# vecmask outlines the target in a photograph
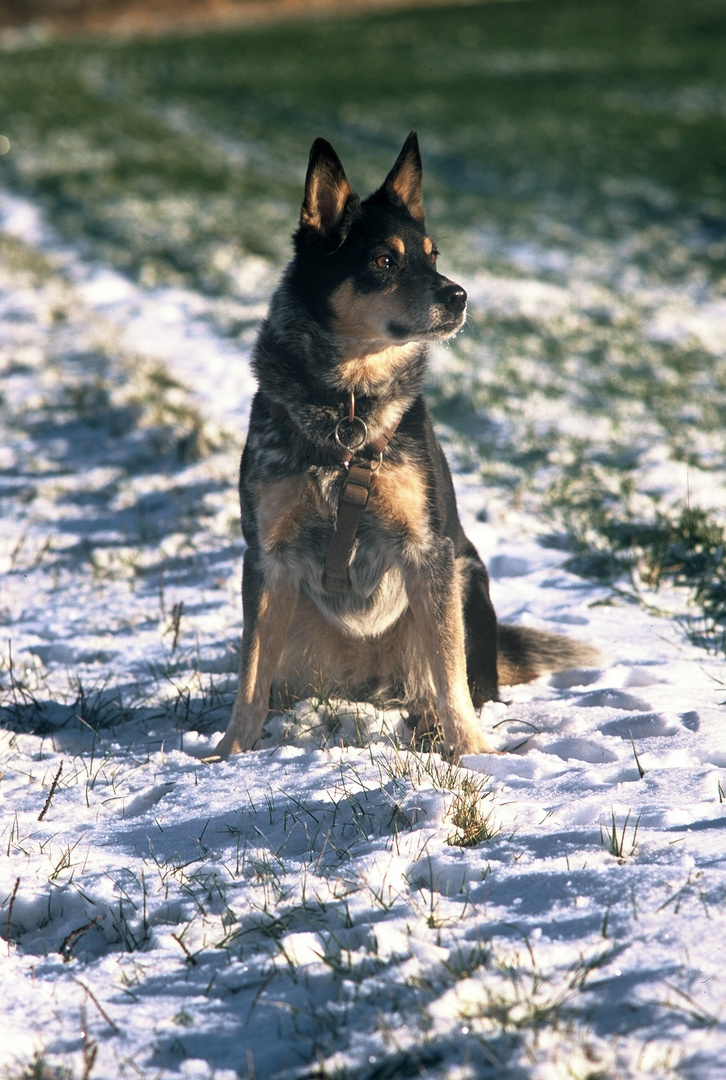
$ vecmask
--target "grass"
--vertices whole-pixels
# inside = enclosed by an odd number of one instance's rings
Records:
[[[445,792],[449,798],[445,818],[454,828],[445,841],[451,846],[474,847],[494,838],[500,830],[495,822],[492,801],[493,797],[488,776],[474,773],[434,753],[424,753],[410,749],[402,750],[396,747],[393,752],[380,760],[382,778],[386,776],[397,781],[406,780],[415,787],[430,786],[435,790]]]
[[[722,302],[726,249],[726,140],[723,136],[725,4],[719,0],[521,1],[358,16],[157,41],[47,43],[1,54],[0,116],[12,149],[0,160],[0,186],[34,198],[61,239],[149,287],[179,285],[202,293],[216,331],[245,347],[290,245],[310,142],[320,133],[332,140],[361,191],[381,182],[410,126],[421,131],[428,211],[445,270],[464,281],[473,299],[467,329],[437,361],[428,394],[452,456],[482,480],[482,516],[530,509],[568,552],[572,569],[650,604],[675,591],[687,631],[709,648],[722,650],[726,600],[723,500],[708,501],[708,482],[720,494],[726,414],[726,360],[722,346],[688,331],[671,334],[666,316]],[[356,712],[343,713],[322,686],[310,714],[289,722],[291,744],[307,722],[344,762],[313,799],[272,787],[255,808],[239,789],[223,821],[211,822],[205,805],[189,823],[165,812],[164,755],[221,722],[231,703],[226,681],[202,674],[194,596],[178,582],[223,543],[239,546],[226,436],[209,425],[170,371],[149,357],[123,354],[100,321],[89,327],[77,292],[50,256],[1,233],[2,274],[42,295],[52,348],[42,356],[18,349],[5,367],[0,411],[14,439],[36,439],[35,457],[22,458],[24,527],[10,553],[10,577],[52,565],[62,589],[69,569],[109,597],[122,586],[153,602],[144,640],[163,655],[126,690],[82,672],[61,700],[42,665],[4,646],[0,669],[8,727],[8,776],[30,731],[40,748],[27,776],[32,814],[9,811],[1,846],[16,864],[0,914],[6,950],[36,948],[93,987],[95,963],[115,964],[115,1004],[87,998],[88,1013],[103,1028],[149,994],[156,958],[177,965],[195,1009],[173,1008],[174,1033],[157,1035],[155,1076],[193,1033],[199,1006],[239,1008],[234,1017],[290,1033],[321,1075],[346,1075],[337,1049],[366,1001],[366,1056],[348,1070],[351,1076],[415,1075],[454,1057],[478,1076],[534,1072],[546,1058],[548,1037],[560,1039],[571,1074],[584,1080],[624,1074],[591,1020],[588,984],[610,954],[573,955],[564,970],[551,961],[546,941],[515,941],[488,906],[489,860],[509,866],[488,781],[431,754],[366,741]],[[61,808],[72,805],[79,824],[109,821],[120,835],[136,826],[123,812],[144,786],[153,788],[142,830],[147,846],[126,849],[117,871],[99,881],[84,832],[53,833]],[[31,515],[83,513],[70,475],[90,464],[85,493],[124,536],[119,546],[100,535],[38,539]],[[93,1041],[75,1033],[73,1060],[38,1051],[15,1071],[27,1080],[96,1075]],[[637,854],[638,825],[613,813],[601,833],[604,848],[621,862]],[[473,882],[446,876],[465,854],[481,875]],[[296,934],[318,934],[321,948],[296,961]],[[703,1023],[704,1010],[674,989],[669,1000]],[[84,326],[84,352],[73,358],[65,341]],[[617,902],[602,931],[618,935]],[[69,439],[66,457],[45,434]],[[178,783],[197,786],[191,770]]]
[[[628,810],[622,825],[618,825],[614,809],[611,809],[611,824],[605,827],[601,825],[600,830],[601,843],[608,846],[609,852],[622,863],[635,854],[638,846],[638,830],[640,822],[640,815],[631,829],[631,833],[628,837],[628,826],[632,812]]]
[[[141,223],[132,226],[133,213],[152,205],[161,215],[144,245],[151,258],[179,273],[189,273],[196,260],[200,236],[234,237],[252,249],[277,250],[269,210],[257,225],[267,226],[268,239],[249,239],[250,221],[239,234],[240,205],[260,202],[281,213],[270,197],[298,200],[297,181],[303,166],[296,150],[324,127],[357,149],[366,137],[373,160],[362,167],[376,177],[380,159],[399,138],[386,133],[409,114],[432,138],[445,136],[433,185],[437,196],[453,186],[465,204],[454,212],[476,216],[477,189],[520,221],[515,202],[529,203],[546,192],[574,193],[601,208],[601,225],[613,227],[618,201],[659,223],[669,211],[648,199],[648,183],[676,189],[682,200],[722,197],[724,153],[719,137],[720,41],[726,16],[719,0],[703,0],[685,9],[676,3],[641,3],[636,14],[625,5],[596,1],[587,8],[561,0],[541,11],[532,3],[368,16],[130,44],[109,51],[102,44],[60,45],[11,54],[3,70],[8,95],[30,74],[37,93],[19,97],[5,124],[13,149],[3,160],[58,209],[58,218],[77,230],[88,202],[96,211],[83,228],[101,244],[114,248],[125,231],[140,236]],[[603,179],[640,179],[629,198],[603,198]],[[207,197],[205,217],[194,224],[193,213],[201,192]],[[126,195],[119,214],[111,216],[109,202],[120,190]],[[231,207],[235,215],[222,230],[218,226]],[[656,117],[655,138],[642,139]],[[469,166],[460,173],[458,159],[465,155]],[[62,98],[54,91],[60,80],[66,92]]]
[[[636,514],[632,490],[607,490],[592,473],[585,484],[564,484],[556,499],[557,514],[567,529],[568,541],[576,553],[568,559],[568,566],[585,576],[612,583],[628,582],[636,597],[666,588],[680,590],[685,596],[682,619],[690,638],[699,644],[723,652],[726,636],[726,530],[719,516],[688,504],[663,511],[652,498],[646,513]]]
[[[491,511],[524,505],[567,534],[577,572],[618,585],[631,578],[651,590],[677,587],[693,638],[720,652],[724,646],[723,499],[688,498],[686,472],[717,482],[726,464],[721,434],[726,422],[726,371],[723,346],[653,327],[684,302],[722,298],[726,254],[726,148],[722,116],[726,4],[721,0],[640,0],[637,6],[605,0],[524,0],[516,5],[499,3],[360,15],[149,41],[49,43],[5,52],[0,70],[0,105],[11,150],[0,159],[0,181],[39,200],[54,227],[95,257],[119,267],[144,284],[184,284],[207,295],[218,332],[243,339],[255,322],[238,301],[264,301],[289,250],[309,143],[320,133],[332,139],[361,190],[378,184],[410,125],[421,129],[430,220],[444,254],[442,264],[467,282],[490,273],[508,282],[508,292],[473,301],[468,325],[429,390],[437,419],[450,428],[461,459],[481,474]],[[76,410],[106,408],[110,422],[123,426],[127,409],[149,435],[149,450],[193,461],[219,444],[219,437],[186,402],[167,372],[146,364],[125,396],[91,384],[72,384]],[[43,262],[7,238],[8,253],[24,273],[48,274]],[[672,468],[672,491],[651,477],[653,456],[664,446]],[[551,291],[538,303],[526,297],[532,278]]]
[[[31,950],[40,939],[47,964],[56,957],[85,995],[91,1020],[73,1040],[74,1052],[38,1052],[7,1077],[94,1077],[96,1046],[127,1026],[129,1010],[155,995],[157,959],[164,957],[165,979],[181,978],[196,1007],[182,1009],[176,995],[155,1040],[155,1068],[164,1069],[196,1027],[201,1002],[232,1008],[242,1022],[268,1023],[272,1000],[282,1038],[294,1031],[302,1061],[323,1062],[332,1076],[349,1029],[364,1033],[366,1053],[392,1074],[426,1060],[433,1067],[450,1060],[468,1060],[478,1076],[497,1075],[548,1060],[554,1040],[577,1078],[619,1075],[610,1044],[589,1025],[589,986],[617,955],[617,939],[604,951],[578,939],[571,949],[558,940],[554,966],[545,941],[485,918],[488,870],[452,890],[441,874],[459,864],[452,846],[481,846],[497,842],[488,781],[432,754],[392,747],[349,748],[337,762],[328,759],[323,786],[302,796],[282,787],[271,756],[269,796],[247,800],[239,789],[223,818],[209,816],[190,772],[175,774],[175,787],[186,792],[180,804],[166,810],[162,801],[138,832],[131,818],[126,864],[100,875],[93,859],[93,821],[106,830],[109,810],[163,768],[162,754],[140,775],[139,760],[143,739],[137,733],[133,758],[120,753],[118,730],[105,721],[110,746],[96,762],[67,748],[47,764],[36,806],[50,805],[43,824],[26,814],[26,834],[13,829],[7,845],[19,871],[16,890],[4,900],[0,925],[9,949]],[[634,853],[638,830],[614,814],[604,841],[621,862]],[[82,831],[74,837],[53,832],[54,807],[60,799],[75,806],[73,821]],[[111,1003],[93,982],[96,964],[114,965],[120,994]],[[680,987],[668,983],[658,1006],[676,1016],[688,1012]],[[693,999],[688,1015],[700,1022],[705,1014]],[[346,1068],[356,1077],[355,1053],[349,1049]],[[494,858],[506,858],[507,840]]]
[[[62,1065],[51,1065],[44,1051],[38,1050],[25,1062],[20,1062],[17,1067],[7,1073],[7,1080],[73,1080],[74,1074],[72,1070]]]
[[[491,792],[486,790],[487,778],[476,776],[462,776],[456,791],[448,814],[455,831],[447,837],[447,844],[464,847],[474,847],[493,838],[497,831],[492,822],[493,815],[490,807],[484,808],[484,800],[491,797]]]

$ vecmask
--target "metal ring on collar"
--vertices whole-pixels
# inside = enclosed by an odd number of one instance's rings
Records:
[[[367,425],[364,420],[356,416],[352,421],[347,417],[339,420],[336,425],[334,432],[336,442],[344,449],[350,452],[355,452],[363,448],[368,439],[368,430]],[[360,425],[361,429],[361,440],[353,445],[345,444],[340,436],[340,429],[342,424],[352,423]]]

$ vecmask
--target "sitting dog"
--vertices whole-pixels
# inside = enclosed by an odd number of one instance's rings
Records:
[[[434,732],[444,753],[496,752],[483,733],[475,709],[499,698],[499,685],[531,680],[542,673],[596,662],[596,650],[560,636],[526,628],[497,625],[485,567],[459,522],[451,475],[422,394],[429,343],[451,338],[465,323],[466,291],[437,271],[437,248],[426,232],[421,184],[422,168],[416,132],[411,132],[383,185],[363,202],[350,186],[338,156],[327,141],[317,138],[311,151],[293,257],[273,297],[254,350],[253,367],[258,380],[240,474],[242,524],[246,543],[242,587],[244,617],[238,695],[228,727],[215,752],[217,759],[257,746],[269,708],[304,698],[323,686],[343,699],[392,702],[407,709],[418,732]]]

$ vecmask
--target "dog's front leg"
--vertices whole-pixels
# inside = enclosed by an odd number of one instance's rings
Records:
[[[284,579],[283,573],[271,574],[263,569],[248,548],[244,558],[243,581],[243,630],[241,647],[239,685],[233,712],[224,736],[215,749],[214,758],[225,758],[232,754],[253,748],[261,736],[263,725],[269,709],[269,699],[271,684],[280,659],[299,590]]]
[[[419,636],[429,663],[437,696],[438,717],[447,749],[459,754],[497,752],[483,735],[472,702],[467,681],[464,627],[461,591],[455,565],[453,546],[449,539],[442,539],[408,565],[405,572],[406,589]]]

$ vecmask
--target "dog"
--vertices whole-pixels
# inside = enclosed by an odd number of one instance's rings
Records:
[[[529,628],[497,624],[486,567],[460,525],[451,475],[422,394],[429,343],[450,339],[465,324],[467,292],[437,270],[437,247],[426,232],[418,135],[411,131],[383,185],[363,202],[351,187],[336,152],[322,137],[311,148],[299,226],[293,237],[294,254],[273,297],[255,345],[252,362],[258,383],[241,463],[239,490],[245,549],[242,580],[243,624],[238,695],[227,730],[216,748],[214,760],[256,747],[269,709],[311,696],[321,685],[347,700],[374,700],[404,706],[417,733],[434,732],[443,754],[497,753],[483,732],[475,709],[499,698],[499,685],[528,681],[546,672],[594,664],[598,653],[588,645]]]

